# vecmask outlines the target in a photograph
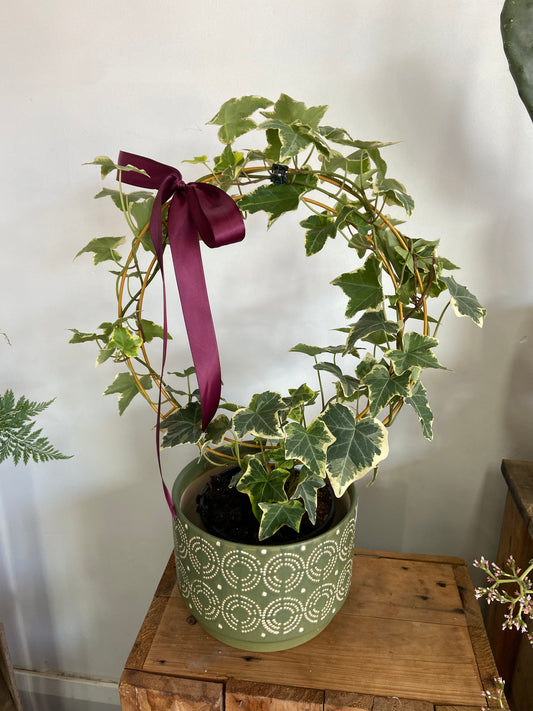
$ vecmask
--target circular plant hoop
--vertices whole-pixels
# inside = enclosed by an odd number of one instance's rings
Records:
[[[161,391],[161,409],[159,409],[158,401],[151,398],[141,381],[141,377],[136,369],[132,358],[125,359],[126,364],[135,381],[140,392],[155,412],[160,412],[160,417],[164,420],[178,408],[161,378],[152,366],[144,340],[141,346],[144,362],[150,371],[150,375],[157,388],[157,392]],[[119,280],[117,300],[118,304],[118,319],[124,318],[125,312],[123,304],[127,272],[130,266],[135,260],[135,255],[143,237],[148,233],[150,223],[147,223],[134,242]],[[423,334],[428,336],[428,325],[427,294],[430,284],[425,286],[419,271],[416,266],[414,270],[416,281],[420,289],[420,295],[418,301],[413,310],[422,310],[424,318],[423,325]],[[143,278],[138,298],[136,313],[138,323],[141,324],[145,291],[153,276],[158,269],[157,260],[155,256],[151,261]],[[409,247],[401,234],[387,218],[376,209],[378,216],[394,235],[400,247],[408,251]],[[304,196],[302,200],[306,205],[321,209],[334,215],[338,212],[333,207],[308,196]],[[376,252],[390,277],[394,288],[397,288],[396,279],[392,268],[383,252],[379,248]],[[339,190],[343,190],[343,185],[325,175],[317,174],[319,180],[331,184]],[[213,182],[217,176],[209,176],[197,182]],[[252,174],[258,170],[265,171],[261,168],[246,168],[246,174]],[[403,304],[398,304],[400,318],[404,321]],[[366,409],[356,416],[360,419],[367,413]],[[237,203],[243,196],[239,195],[233,198]],[[136,334],[142,338],[142,332],[139,327]],[[388,417],[394,417],[394,411]]]

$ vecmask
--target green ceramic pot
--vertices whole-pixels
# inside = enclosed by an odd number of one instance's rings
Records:
[[[355,486],[351,487],[337,504],[338,511],[330,529],[316,537],[295,543],[275,545],[250,545],[220,539],[206,532],[196,511],[196,498],[209,476],[220,470],[203,461],[194,461],[184,468],[175,481],[172,494],[177,517],[174,523],[175,554],[178,586],[185,604],[195,618],[210,635],[231,646],[250,651],[278,651],[299,645],[313,638],[323,630],[342,606],[350,589],[357,504]]]

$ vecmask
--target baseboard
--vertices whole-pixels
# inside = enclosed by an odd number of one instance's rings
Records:
[[[76,677],[54,673],[43,673],[20,669],[15,669],[15,682],[20,693],[25,711],[79,711],[115,711],[120,709],[120,703],[117,682]]]

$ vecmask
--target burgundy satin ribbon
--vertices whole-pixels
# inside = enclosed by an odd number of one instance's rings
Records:
[[[199,235],[209,247],[214,248],[241,241],[245,235],[244,222],[239,209],[231,197],[218,187],[203,183],[185,183],[180,172],[175,168],[141,156],[121,151],[118,160],[118,165],[122,168],[130,165],[147,173],[122,170],[117,173],[117,180],[138,187],[157,190],[150,218],[150,233],[163,280],[164,324],[162,371],[165,363],[167,348],[167,315],[165,282],[163,262],[162,207],[169,200],[167,229],[169,242],[185,323],[199,387],[202,412],[202,430],[206,428],[216,412],[219,403],[221,390],[221,372],[216,337],[208,297],[200,250]],[[159,430],[161,395],[160,391],[157,429]]]

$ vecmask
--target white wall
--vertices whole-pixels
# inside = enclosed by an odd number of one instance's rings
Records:
[[[73,460],[15,469],[9,462],[0,466],[0,610],[17,667],[117,679],[171,549],[171,529],[156,474],[151,414],[140,400],[119,420],[114,399],[100,395],[115,375],[111,365],[95,370],[91,346],[67,346],[71,326],[88,330],[110,316],[114,288],[103,267],[94,268],[88,255],[73,262],[73,255],[93,237],[123,233],[119,212],[91,197],[101,188],[97,169],[81,165],[102,152],[115,157],[122,148],[177,165],[182,159],[219,150],[215,128],[204,126],[225,99],[252,92],[275,98],[283,91],[309,104],[328,103],[328,120],[362,138],[402,141],[387,153],[391,174],[404,182],[418,204],[409,233],[442,241],[442,253],[463,266],[461,277],[489,308],[484,330],[450,316],[442,332],[441,361],[456,372],[432,372],[425,380],[436,417],[434,444],[423,441],[415,416],[406,412],[391,436],[391,454],[373,488],[360,487],[360,547],[460,555],[468,559],[495,552],[505,491],[499,472],[501,457],[531,458],[533,296],[530,212],[533,183],[533,128],[509,75],[499,36],[500,0],[429,2],[422,0],[338,0],[328,3],[306,0],[162,2],[53,0],[4,2],[1,39],[2,247],[0,328],[8,333],[13,346],[1,343],[2,385],[36,399],[58,398],[42,420],[51,439]],[[261,387],[299,385],[305,358],[285,351],[299,341],[325,342],[324,319],[343,299],[328,283],[344,266],[333,244],[328,263],[304,259],[300,233],[289,218],[266,235],[263,219],[252,222],[245,243],[205,255],[206,268],[222,355],[226,394],[241,401]],[[164,459],[169,480],[192,454],[173,450]],[[247,299],[259,316],[260,330],[252,327]],[[199,174],[191,165],[183,171],[189,181]]]

